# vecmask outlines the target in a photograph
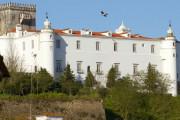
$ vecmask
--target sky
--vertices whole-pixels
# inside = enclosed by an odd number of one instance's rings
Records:
[[[43,23],[45,18],[45,13],[48,12],[49,19],[52,23],[52,27],[55,28],[62,29],[67,28],[71,28],[77,30],[84,28],[89,29],[93,31],[110,31],[114,32],[120,25],[122,20],[126,26],[131,29],[132,33],[139,34],[149,37],[161,37],[166,36],[166,32],[168,27],[168,24],[171,23],[176,37],[180,40],[180,0],[0,0],[0,3],[12,2],[23,3],[27,3],[36,4],[37,10],[37,28],[40,29],[43,27]],[[100,13],[101,9],[109,14],[108,17],[102,17]]]

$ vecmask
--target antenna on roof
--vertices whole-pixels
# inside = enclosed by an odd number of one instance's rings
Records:
[[[169,27],[173,26],[172,25],[171,20],[169,20]]]
[[[46,12],[46,19],[48,19],[48,12]]]

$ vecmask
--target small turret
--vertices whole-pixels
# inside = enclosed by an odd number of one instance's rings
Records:
[[[51,29],[51,23],[48,19],[48,13],[46,13],[46,20],[44,22],[44,28],[47,29]]]
[[[130,31],[129,28],[128,28],[124,25],[123,20],[122,22],[118,29],[115,30],[115,32],[119,34],[124,33],[128,33]]]
[[[48,13],[46,13],[46,18],[44,22],[44,28],[40,31],[43,32],[53,32],[52,28],[51,27],[51,23],[48,18]]]
[[[175,40],[174,32],[173,31],[172,26],[173,25],[169,24],[167,32],[166,40]]]

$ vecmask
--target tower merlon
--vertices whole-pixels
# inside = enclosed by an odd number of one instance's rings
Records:
[[[3,10],[12,9],[19,10],[23,10],[26,9],[24,10],[36,11],[36,5],[34,4],[25,4],[15,3],[9,2],[11,3],[0,4],[0,11]]]

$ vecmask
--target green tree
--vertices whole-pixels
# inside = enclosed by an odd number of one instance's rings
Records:
[[[145,91],[147,91],[148,93],[157,94],[164,94],[168,91],[167,90],[169,83],[168,84],[169,79],[165,76],[159,72],[149,63],[148,67],[147,68],[147,73],[145,74],[144,83],[145,87],[144,85]]]
[[[88,66],[86,79],[85,80],[85,87],[92,88],[97,84],[97,83],[90,69],[90,66]]]
[[[105,85],[109,88],[113,87],[115,83],[116,79],[116,71],[114,67],[111,67],[111,68],[108,73],[107,80],[107,84]]]
[[[139,94],[138,94],[136,86],[133,85],[133,81],[128,77],[125,77],[121,80],[116,81],[115,85],[110,89],[109,90],[108,96],[105,99],[105,103],[106,109],[113,111],[113,113],[120,117],[118,119],[128,120],[128,119],[132,117],[132,115],[139,111],[138,108],[140,107],[140,103],[139,105],[141,99],[139,99]]]
[[[15,95],[26,95],[32,92],[34,93],[38,93],[47,92],[49,88],[49,86],[53,83],[53,79],[49,73],[44,69],[40,68],[42,69],[36,73],[30,73],[18,72],[14,72],[13,75],[17,77],[13,77],[8,80],[4,80],[0,83],[1,89],[1,93],[5,93]]]
[[[31,84],[30,83],[31,75],[29,73],[19,72],[20,73],[16,73],[12,74],[17,76],[12,78],[14,79],[11,78],[7,80],[8,79],[3,80],[0,84],[1,88],[1,92],[3,93],[15,95],[25,95],[30,93]]]
[[[60,77],[60,81],[61,89],[62,92],[67,94],[70,95],[74,95],[78,92],[82,85],[81,86],[81,82],[75,80],[75,75],[74,75],[72,70],[71,69],[69,64],[68,63],[63,73]]]
[[[48,92],[49,88],[52,84],[54,81],[53,82],[53,77],[48,73],[46,69],[41,68],[37,73],[32,74],[32,76],[31,76],[33,79],[32,83],[33,85],[33,92],[35,93],[39,93]]]

